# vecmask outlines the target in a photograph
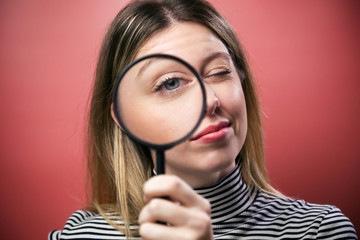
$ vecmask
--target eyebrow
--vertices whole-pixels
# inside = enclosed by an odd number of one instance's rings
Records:
[[[206,57],[202,62],[199,74],[202,75],[206,66],[212,61],[215,59],[220,58],[227,60],[231,60],[231,58],[229,54],[224,52],[215,52]],[[144,71],[147,68],[154,62],[163,60],[163,58],[159,58],[155,57],[157,58],[148,59],[144,65],[139,69],[137,76],[141,76],[141,75]]]
[[[145,64],[140,68],[137,74],[137,77],[141,76],[145,69],[149,67],[149,65],[151,65],[154,61],[155,58],[150,58],[152,59],[147,59]],[[157,60],[159,59],[157,58],[156,58]]]
[[[203,75],[204,70],[207,65],[212,61],[215,59],[220,58],[230,61],[231,59],[230,55],[228,53],[222,52],[216,52],[214,53],[213,53],[208,56],[203,60],[200,71],[201,75]]]

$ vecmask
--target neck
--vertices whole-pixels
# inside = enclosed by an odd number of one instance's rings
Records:
[[[210,201],[212,208],[211,212],[212,221],[213,223],[220,222],[224,221],[246,210],[252,203],[255,198],[256,192],[254,187],[248,186],[243,180],[241,174],[241,166],[237,166],[235,169],[222,179],[215,184],[209,187],[199,188],[195,189],[196,192],[204,197]]]
[[[216,169],[208,169],[200,171],[193,170],[189,170],[187,169],[183,171],[174,173],[170,171],[170,170],[165,173],[169,174],[173,174],[178,176],[182,179],[186,181],[193,189],[200,188],[211,186],[219,182],[220,181],[234,170],[235,166],[235,163],[234,165],[230,165],[225,168],[221,168],[220,170]]]

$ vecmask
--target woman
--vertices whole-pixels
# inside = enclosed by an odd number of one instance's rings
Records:
[[[89,123],[89,175],[92,189],[88,211],[77,211],[69,219],[63,231],[54,231],[49,235],[49,239],[239,239],[276,239],[357,238],[353,227],[349,220],[334,206],[310,204],[301,200],[293,200],[283,196],[270,186],[265,168],[261,116],[250,72],[234,31],[222,16],[205,1],[197,0],[148,0],[133,2],[119,12],[110,27],[103,43],[97,69],[91,105]],[[190,139],[166,151],[166,175],[154,176],[154,152],[128,138],[118,125],[111,99],[116,79],[127,64],[136,59],[154,53],[162,53],[174,55],[188,62],[201,74],[207,93],[207,105],[206,114],[199,127]]]

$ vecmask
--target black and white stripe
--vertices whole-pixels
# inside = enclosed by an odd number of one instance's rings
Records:
[[[295,200],[285,197],[280,197],[255,188],[246,184],[241,177],[241,169],[237,168],[230,174],[216,185],[209,187],[194,190],[199,194],[211,201],[212,211],[211,215],[214,234],[214,239],[357,239],[354,228],[348,218],[344,216],[338,208],[328,205],[323,205],[311,204],[301,200]],[[83,211],[76,211],[68,220],[63,230],[54,231],[49,234],[49,239],[121,239],[125,240],[125,236],[113,228],[101,215]],[[133,226],[133,230],[139,227]],[[142,239],[139,236],[135,239]]]

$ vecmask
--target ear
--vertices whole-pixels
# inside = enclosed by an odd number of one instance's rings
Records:
[[[111,107],[111,114],[112,118],[119,128],[122,129],[117,119],[114,109],[114,106],[112,102]]]

